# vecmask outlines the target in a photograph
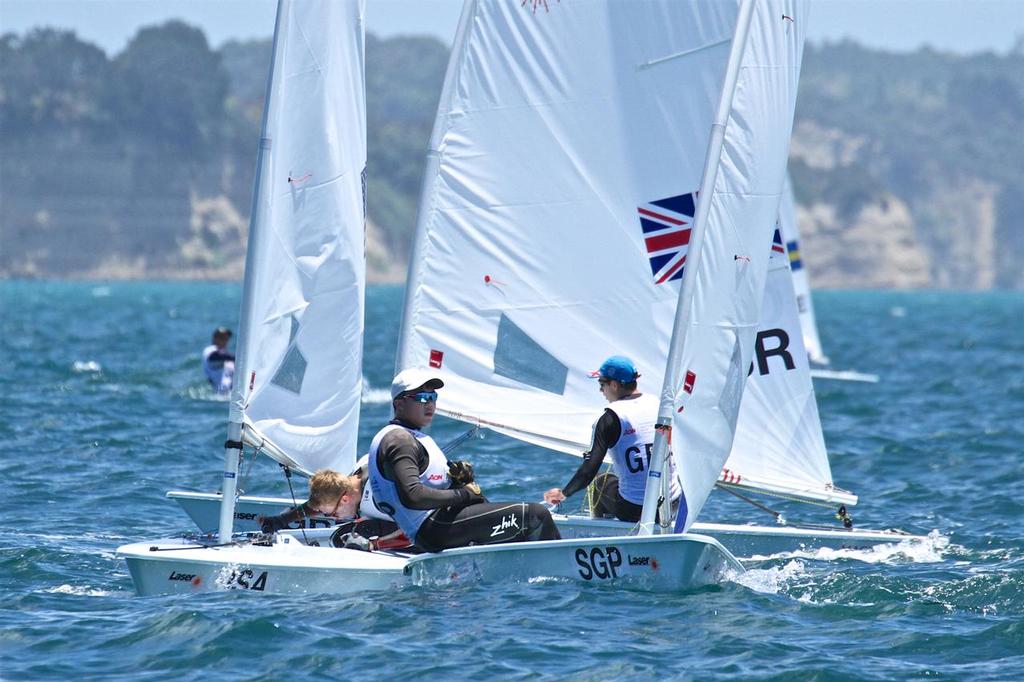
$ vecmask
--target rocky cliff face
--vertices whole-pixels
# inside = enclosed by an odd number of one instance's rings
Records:
[[[223,52],[232,88],[168,88],[158,103],[122,83],[126,67],[145,83],[153,82],[150,53],[127,52],[112,61],[86,44],[44,33],[22,42],[0,40],[0,201],[0,277],[149,278],[240,278],[242,274],[263,77],[269,53],[269,41],[237,44]],[[926,51],[893,55],[843,43],[806,49],[790,159],[806,264],[815,287],[871,287],[1024,288],[1024,167],[1018,161],[1024,154],[1024,54],[957,56]],[[369,129],[367,259],[370,282],[402,281],[413,230],[423,154],[443,76],[447,50],[437,41],[421,37],[367,42]],[[187,26],[169,24],[148,34],[148,50],[178,55]],[[203,44],[189,52],[200,66],[182,84],[195,84],[216,60]],[[183,137],[178,125],[183,119],[199,121],[191,138]],[[109,83],[121,83],[119,99],[111,101]],[[120,112],[134,107],[147,113],[125,119]]]
[[[1001,188],[993,182],[970,176],[958,177],[951,192],[942,180],[949,175],[944,168],[924,193],[905,199],[884,188],[877,188],[852,211],[833,203],[818,201],[798,206],[798,220],[803,240],[802,253],[814,287],[925,288],[987,289],[1002,285],[1000,274],[1000,249],[997,219],[997,199]],[[887,164],[883,149],[866,137],[852,135],[805,120],[796,125],[791,148],[791,162],[827,176],[834,182],[843,182],[846,176],[862,175],[864,167]]]

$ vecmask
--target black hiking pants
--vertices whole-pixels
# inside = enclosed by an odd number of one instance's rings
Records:
[[[560,534],[547,508],[537,503],[518,502],[514,503],[482,503],[460,508],[450,507],[437,510],[425,521],[417,533],[416,544],[426,550],[432,552],[455,547],[540,540],[560,539]]]

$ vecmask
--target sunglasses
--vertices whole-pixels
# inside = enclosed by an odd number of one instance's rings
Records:
[[[436,391],[431,391],[427,392],[421,392],[404,396],[410,398],[418,402],[423,403],[436,402],[438,395]]]
[[[334,507],[330,512],[325,512],[319,508],[314,508],[313,511],[323,516],[329,517],[336,518],[338,510],[342,502],[342,496],[339,496],[338,501]]]

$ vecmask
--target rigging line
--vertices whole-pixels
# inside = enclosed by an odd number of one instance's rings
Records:
[[[778,523],[783,524],[785,523],[781,512],[776,511],[761,503],[738,492],[729,487],[716,483],[716,487],[727,492],[752,505],[772,515]]]
[[[474,424],[465,432],[446,443],[442,448],[442,453],[446,455],[453,451],[465,442],[476,435],[479,431],[481,427],[477,424]]]
[[[232,546],[240,546],[244,544],[249,544],[249,539],[242,541],[237,541],[208,545],[196,545],[176,547],[165,547],[151,546],[149,549],[150,552],[163,552],[187,550],[198,549],[218,548]]]
[[[639,70],[647,69],[657,65],[721,45],[730,43],[732,39],[732,35],[690,49],[681,51],[638,64],[636,68]]]
[[[248,467],[241,475],[238,488],[236,493],[236,497],[244,494],[244,487],[255,463],[262,449],[262,446],[253,447],[252,455]],[[243,448],[243,463],[244,461],[244,446]]]
[[[757,483],[750,483],[748,478],[745,487],[759,494],[788,501],[833,509],[834,500],[818,500],[805,497],[799,496],[798,492],[794,493],[788,493],[780,491],[769,490],[761,487],[755,487]],[[724,481],[717,481],[716,486],[723,489],[727,487],[732,488],[738,484],[731,483]],[[844,493],[852,495],[852,493],[833,486],[833,492]]]
[[[280,465],[284,472],[293,503],[293,507],[297,508],[302,519],[302,525],[299,527],[302,534],[304,544],[308,545],[309,543],[305,532],[306,518],[308,518],[303,508],[300,508],[296,500],[291,480],[292,473],[290,468],[281,463]]]

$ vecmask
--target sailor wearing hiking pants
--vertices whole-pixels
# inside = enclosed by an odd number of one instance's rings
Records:
[[[550,504],[557,504],[594,482],[591,510],[594,517],[613,516],[623,521],[638,522],[641,517],[648,467],[653,447],[659,402],[654,396],[640,393],[637,382],[640,376],[631,360],[624,356],[612,356],[603,363],[596,374],[600,391],[609,404],[594,426],[592,446],[583,456],[583,462],[564,489],[554,488],[544,493],[544,500]],[[671,500],[674,507],[680,498],[681,487],[670,457],[668,470]],[[597,475],[606,455],[610,450],[616,474],[609,473]]]
[[[395,418],[375,435],[369,450],[369,475],[376,507],[391,515],[395,522],[416,545],[427,551],[438,551],[454,547],[534,540],[558,539],[560,535],[547,509],[538,503],[488,503],[473,480],[472,467],[466,462],[449,462],[435,441],[422,431],[432,420],[436,409],[437,391],[445,384],[436,374],[427,369],[411,368],[400,372],[394,379],[391,392]]]

